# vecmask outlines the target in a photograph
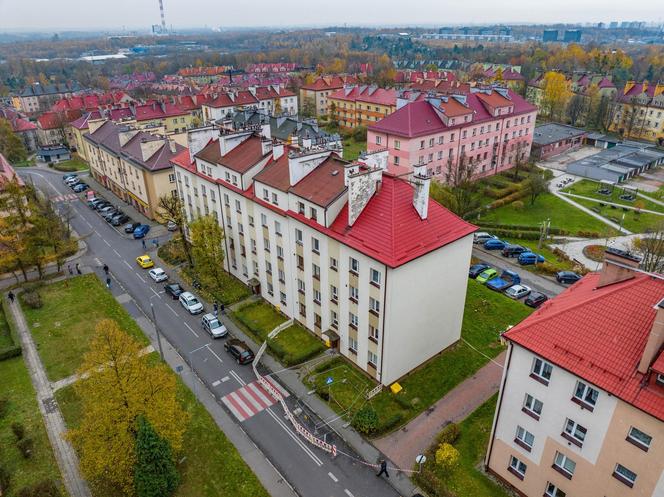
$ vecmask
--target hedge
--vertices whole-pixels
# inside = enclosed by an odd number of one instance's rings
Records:
[[[535,231],[510,230],[504,229],[492,229],[492,234],[500,237],[521,239],[526,240],[538,240],[540,237],[540,233]]]
[[[484,222],[480,219],[477,224],[484,229],[502,229],[507,230],[530,231],[535,231],[539,232],[540,228],[539,226],[527,225],[505,224],[502,223]],[[567,231],[559,228],[550,228],[548,233],[563,236],[571,234]]]

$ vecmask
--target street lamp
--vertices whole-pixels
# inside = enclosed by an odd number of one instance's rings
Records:
[[[154,307],[152,300],[155,296],[159,296],[159,294],[156,294],[149,298],[150,302],[151,311],[153,322],[155,328],[157,339],[160,356],[163,362],[164,357],[161,339],[161,334],[156,318]]]
[[[205,344],[187,353],[189,359],[189,363],[190,371],[192,375],[193,390],[194,396],[195,398],[197,395],[197,381],[193,374],[194,372],[192,357],[193,354],[198,351],[208,346],[208,344]]]

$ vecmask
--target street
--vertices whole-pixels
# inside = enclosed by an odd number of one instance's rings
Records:
[[[163,292],[163,283],[154,283],[135,261],[136,257],[145,253],[139,240],[134,240],[118,232],[82,201],[83,195],[74,197],[71,190],[62,182],[60,173],[34,168],[27,168],[19,171],[22,176],[30,176],[37,187],[54,200],[56,209],[68,201],[76,214],[70,223],[88,245],[88,252],[80,261],[81,265],[93,268],[103,282],[105,278],[102,268],[107,263],[112,279],[111,290],[125,305],[134,318],[146,316],[151,319],[153,305],[157,326],[168,340],[189,363],[206,388],[210,389],[230,414],[296,491],[302,497],[375,497],[398,496],[397,492],[383,479],[376,478],[374,469],[351,458],[354,452],[333,434],[329,434],[343,453],[334,458],[309,444],[296,434],[283,414],[281,407],[256,387],[254,374],[251,367],[237,365],[223,348],[224,339],[213,340],[203,330],[200,323],[201,315],[190,316],[179,303]],[[287,401],[292,409],[299,405],[294,395],[288,395]],[[276,388],[283,389],[276,374],[269,378]],[[118,206],[123,204],[117,199],[108,199]],[[148,239],[147,244],[150,249],[152,244]]]

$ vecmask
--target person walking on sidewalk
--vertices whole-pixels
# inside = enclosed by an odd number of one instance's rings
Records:
[[[111,279],[112,278],[108,277],[106,279],[106,284],[108,289],[112,288],[111,287]]]
[[[383,474],[388,478],[389,478],[389,474],[387,470],[387,464],[386,460],[382,459],[380,461],[380,471],[375,476],[379,477]]]
[[[15,296],[14,294],[11,290],[8,294],[8,298],[12,304],[14,301]]]
[[[218,311],[219,307],[217,302],[215,301],[213,305],[214,311],[215,318],[216,317],[218,317]]]
[[[109,272],[109,268],[107,264],[104,264],[103,269],[104,272],[107,276]]]
[[[142,242],[142,246],[143,250],[146,250],[146,244],[144,239],[142,239],[141,242]]]
[[[79,267],[79,265],[77,262],[75,268],[78,275],[81,275],[82,273]]]

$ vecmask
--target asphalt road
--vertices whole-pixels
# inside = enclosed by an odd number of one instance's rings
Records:
[[[136,265],[135,258],[144,253],[141,243],[117,231],[80,200],[69,200],[76,214],[72,220],[72,225],[89,246],[83,263],[93,267],[103,281],[103,265],[108,264],[113,278],[111,291],[122,298],[131,297],[141,309],[128,307],[135,318],[145,314],[150,315],[153,304],[158,326],[171,343],[190,364],[204,383],[218,397],[232,393],[255,380],[251,366],[239,366],[223,348],[224,339],[212,340],[202,329],[199,316],[190,316],[178,302],[163,293],[163,283],[153,283],[145,270]],[[277,404],[260,411],[240,423],[243,429],[286,479],[302,497],[388,497],[399,495],[386,481],[376,478],[373,470],[344,455],[333,458],[303,441],[292,429],[284,417],[281,407]],[[22,176],[31,175],[35,185],[51,198],[73,193],[61,180],[61,174],[41,169],[26,168],[19,171]],[[339,440],[333,440],[340,449],[350,455],[354,452]],[[297,399],[292,395],[287,398],[291,406],[297,406]]]

